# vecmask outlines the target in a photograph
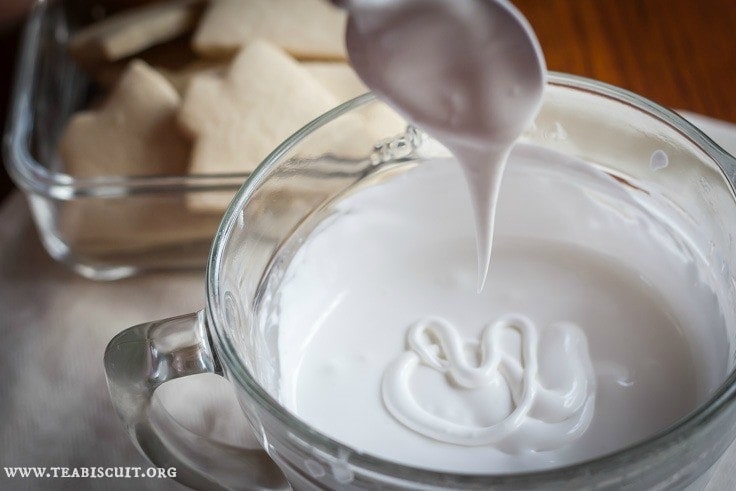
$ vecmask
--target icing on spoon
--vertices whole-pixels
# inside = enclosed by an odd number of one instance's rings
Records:
[[[346,37],[349,56],[354,69],[372,91],[404,116],[448,148],[460,162],[466,178],[475,214],[478,258],[478,291],[482,290],[489,270],[496,203],[507,157],[516,139],[532,121],[539,109],[546,80],[546,67],[539,43],[527,21],[510,2],[503,0],[343,0],[334,2],[347,8],[349,15]]]

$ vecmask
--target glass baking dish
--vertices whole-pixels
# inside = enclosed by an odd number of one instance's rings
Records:
[[[94,85],[79,69],[67,52],[65,44],[74,27],[84,23],[89,12],[77,12],[66,2],[38,1],[30,16],[22,39],[11,106],[4,141],[5,161],[11,176],[27,198],[43,244],[51,256],[85,277],[101,280],[113,280],[146,271],[203,268],[212,238],[221,217],[221,211],[195,211],[186,207],[190,199],[227,203],[246,178],[247,174],[134,177],[116,176],[78,179],[66,174],[57,152],[58,140],[66,122],[73,112],[82,108],[96,95]]]

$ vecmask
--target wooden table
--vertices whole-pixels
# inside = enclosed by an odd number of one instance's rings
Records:
[[[601,80],[639,93],[665,106],[689,110],[736,123],[736,0],[515,0],[515,4],[523,11],[537,32],[551,70],[567,72]],[[17,33],[13,31],[0,37],[0,115],[5,113],[1,103],[6,99]],[[11,186],[4,170],[0,172],[0,199],[7,193]]]
[[[720,119],[736,122],[736,0],[513,0],[536,31],[546,57],[549,69],[586,76],[631,90],[665,106],[689,110]]]

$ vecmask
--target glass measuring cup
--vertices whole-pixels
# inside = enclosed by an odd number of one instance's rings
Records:
[[[722,350],[726,373],[705,403],[664,430],[613,453],[563,468],[518,474],[473,475],[442,473],[406,466],[356,451],[307,425],[278,402],[278,353],[272,338],[278,335],[278,325],[266,325],[258,312],[268,297],[265,280],[285,265],[277,259],[290,256],[284,245],[300,223],[381,169],[388,179],[413,167],[421,155],[436,151],[413,132],[342,159],[343,150],[322,145],[334,128],[350,127],[353,118],[379,104],[369,94],[342,105],[311,123],[278,147],[249,179],[229,207],[214,240],[207,271],[207,306],[203,312],[129,328],[111,341],[104,358],[113,403],[138,447],[157,465],[180,468],[177,479],[194,487],[255,488],[389,488],[420,489],[452,488],[489,489],[594,487],[604,489],[667,487],[684,488],[703,476],[736,435],[735,322],[726,322]],[[695,230],[712,255],[723,294],[718,300],[729,321],[736,316],[733,276],[736,247],[733,238],[736,208],[733,189],[736,161],[681,117],[637,96],[600,83],[564,75],[552,75],[538,119],[523,137],[526,141],[591,162],[643,191],[656,188],[679,210],[691,217]],[[150,413],[153,390],[170,379],[203,372],[220,373],[230,380],[262,448],[238,453],[217,447]],[[651,156],[659,149],[669,156],[667,172],[651,172]]]

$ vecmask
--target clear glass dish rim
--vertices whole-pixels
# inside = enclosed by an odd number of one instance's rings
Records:
[[[206,287],[208,329],[219,348],[226,370],[240,387],[264,409],[288,428],[289,432],[335,457],[348,454],[350,464],[367,471],[385,475],[398,479],[447,486],[491,486],[554,482],[587,474],[596,469],[607,469],[619,462],[638,460],[656,450],[670,447],[713,420],[727,407],[736,403],[736,368],[732,371],[710,398],[696,409],[671,425],[646,439],[605,455],[571,465],[547,470],[518,473],[496,474],[469,474],[440,472],[405,465],[360,452],[310,427],[282,406],[251,377],[244,363],[223,327],[226,323],[219,301],[220,295],[219,283],[223,252],[231,231],[235,227],[239,211],[252,192],[260,186],[269,170],[292,148],[312,132],[336,118],[375,99],[370,92],[343,104],[315,119],[282,143],[256,168],[231,202],[224,215],[214,239],[207,266]],[[573,75],[550,72],[548,85],[596,94],[634,108],[668,125],[707,154],[717,165],[735,193],[736,159],[716,144],[696,127],[676,113],[633,93],[605,83]]]

